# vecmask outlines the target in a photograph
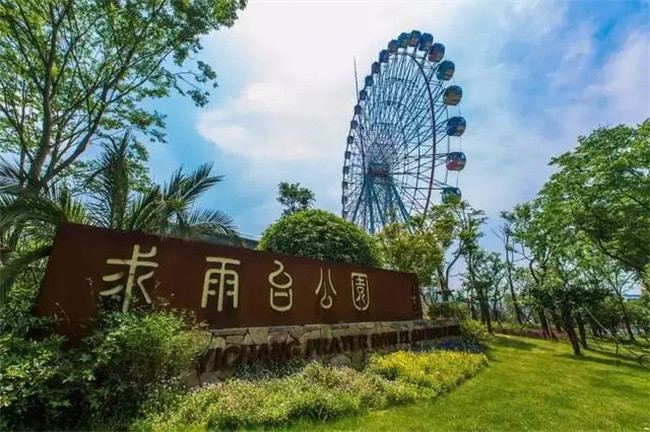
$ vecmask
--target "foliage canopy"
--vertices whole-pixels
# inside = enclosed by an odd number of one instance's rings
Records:
[[[284,208],[282,215],[289,215],[300,211],[309,209],[313,205],[315,198],[314,192],[307,188],[300,186],[300,183],[293,183],[281,182],[278,186],[278,201]]]
[[[214,82],[216,75],[212,68],[200,60],[192,66],[187,65],[201,49],[199,37],[215,29],[234,24],[238,10],[245,6],[245,0],[142,0],[136,1],[90,0],[0,0],[0,101],[0,149],[17,155],[21,185],[30,184],[37,187],[48,183],[65,172],[96,139],[127,129],[139,130],[157,140],[163,140],[164,117],[156,111],[145,108],[142,102],[148,99],[165,97],[172,90],[191,97],[198,106],[207,103],[208,94],[201,86]]]
[[[552,206],[565,223],[584,233],[601,252],[616,260],[625,268],[636,273],[641,279],[644,268],[650,261],[650,217],[650,118],[637,127],[620,125],[612,128],[599,128],[586,137],[579,137],[577,148],[552,160],[551,164],[558,169],[544,186],[540,194],[547,208]]]
[[[259,244],[259,248],[266,251],[282,253],[316,259],[352,263],[377,267],[381,261],[378,249],[374,239],[364,232],[354,224],[326,211],[312,209],[285,216],[267,228],[263,234]]]

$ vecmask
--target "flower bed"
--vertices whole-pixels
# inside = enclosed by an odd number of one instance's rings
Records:
[[[312,362],[299,372],[280,378],[256,380],[234,379],[198,389],[188,394],[178,394],[166,397],[163,403],[152,404],[147,415],[132,425],[132,430],[141,431],[186,430],[229,430],[241,428],[253,428],[282,427],[300,419],[309,419],[323,421],[372,409],[378,409],[430,398],[449,391],[466,379],[470,378],[488,364],[484,354],[449,351],[413,352],[399,351],[393,353],[373,356],[365,370],[359,371],[346,367],[331,367]]]

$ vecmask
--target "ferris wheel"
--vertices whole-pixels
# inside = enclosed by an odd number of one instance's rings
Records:
[[[373,235],[388,223],[404,221],[411,215],[424,213],[436,201],[460,200],[461,192],[457,186],[458,174],[465,166],[466,157],[460,148],[460,140],[450,138],[461,137],[467,124],[456,107],[462,98],[462,87],[448,84],[455,71],[454,63],[444,59],[445,47],[440,43],[433,43],[433,35],[415,30],[409,33],[403,33],[395,40],[391,40],[371,67],[371,74],[365,77],[363,89],[359,92],[350,126],[344,157],[342,189],[342,216]],[[450,115],[452,108],[458,112]]]

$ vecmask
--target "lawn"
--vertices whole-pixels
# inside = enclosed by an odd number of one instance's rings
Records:
[[[300,422],[294,425],[293,430],[324,430],[404,431],[409,430],[430,431],[650,431],[650,371],[641,367],[633,358],[620,358],[614,354],[612,345],[601,344],[602,349],[587,350],[583,359],[573,358],[569,344],[512,336],[496,336],[488,352],[490,366],[449,394],[435,398],[429,402],[378,411],[329,423]]]

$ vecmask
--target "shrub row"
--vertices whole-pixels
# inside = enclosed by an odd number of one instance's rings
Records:
[[[139,414],[141,404],[163,388],[180,388],[177,378],[193,361],[195,355],[207,344],[203,334],[190,328],[188,320],[174,313],[112,313],[105,315],[100,327],[84,341],[83,345],[74,349],[64,349],[64,338],[58,335],[37,341],[15,331],[0,335],[0,430],[109,429],[123,429]]]
[[[285,377],[253,381],[241,379],[233,379],[199,389],[191,393],[166,399],[165,404],[156,404],[145,417],[132,425],[132,431],[199,430],[229,430],[243,428],[255,428],[282,427],[300,419],[324,421],[364,411],[431,398],[448,391],[464,380],[474,375],[488,363],[484,354],[440,351],[414,353],[401,351],[389,354],[373,356],[365,370],[360,372],[346,367],[331,367],[312,362],[299,372]]]

